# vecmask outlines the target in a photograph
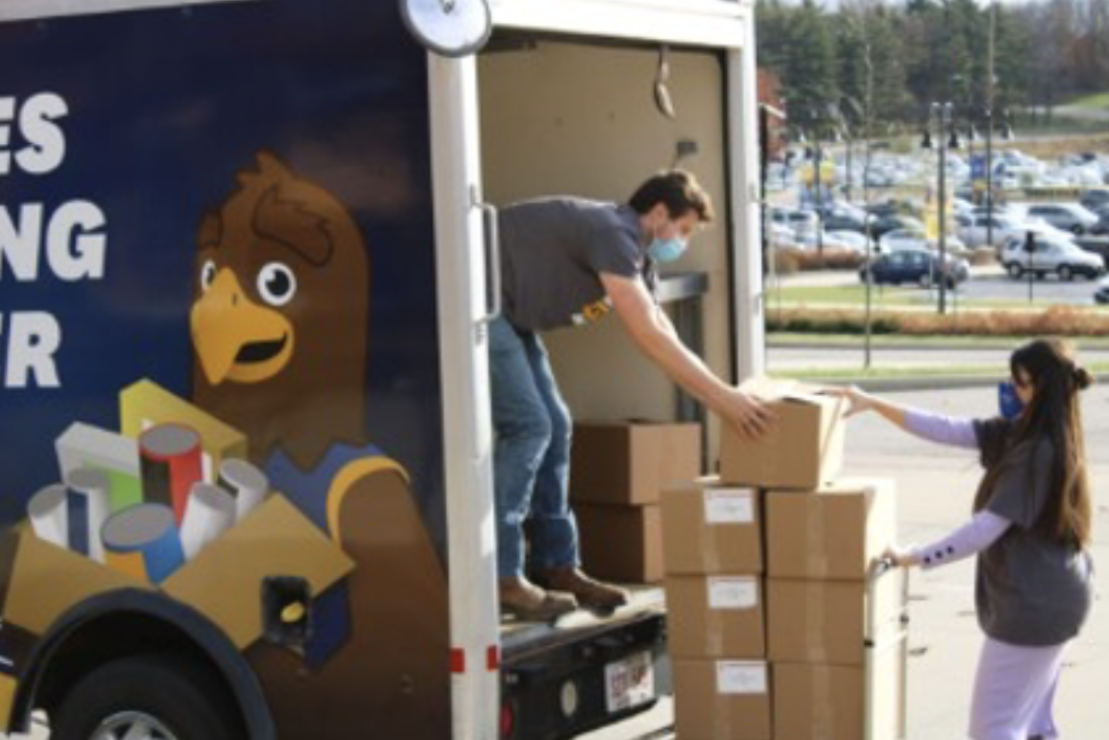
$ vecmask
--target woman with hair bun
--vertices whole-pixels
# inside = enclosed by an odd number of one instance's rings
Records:
[[[931,441],[979,450],[984,473],[975,496],[971,521],[928,546],[890,549],[886,554],[900,565],[933,569],[977,554],[976,603],[979,623],[986,636],[976,676],[969,727],[972,740],[1045,740],[1059,736],[1053,717],[1053,703],[1065,648],[1087,620],[1093,599],[1093,563],[1090,555],[1092,508],[1079,395],[1093,380],[1087,371],[1078,365],[1069,344],[1056,339],[1037,339],[1015,350],[1010,357],[1011,382],[1021,407],[1014,417],[974,420],[948,417],[898,405],[855,388],[829,390],[852,401],[850,414],[871,410],[908,432]]]

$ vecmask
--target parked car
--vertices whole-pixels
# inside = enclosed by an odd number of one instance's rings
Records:
[[[1095,213],[1098,218],[1098,223],[1092,228],[1092,233],[1102,235],[1109,234],[1109,205],[1106,205],[1099,208]]]
[[[816,234],[820,227],[819,219],[815,211],[805,210],[798,210],[787,208],[771,208],[770,215],[772,223],[791,228],[799,237]]]
[[[851,231],[859,233],[865,233],[866,224],[863,219],[844,213],[833,213],[823,219],[823,224],[826,231]]]
[[[1026,212],[1029,217],[1042,219],[1057,228],[1077,234],[1089,233],[1098,223],[1097,217],[1084,207],[1076,203],[1033,204],[1027,208]]]
[[[1102,278],[1094,294],[1094,299],[1097,304],[1109,304],[1109,278]]]
[[[1099,189],[1086,190],[1080,197],[1080,204],[1089,210],[1095,212],[1105,207],[1109,206],[1109,189]]]
[[[911,249],[881,255],[874,259],[869,266],[874,284],[917,284],[923,287],[930,287],[942,277],[947,287],[953,288],[969,278],[969,264],[965,259],[949,257],[943,263],[935,252]],[[860,281],[866,282],[868,267],[864,266],[859,272]]]
[[[993,245],[1002,244],[1012,237],[1023,237],[1025,233],[1022,222],[1017,219],[1007,215],[996,215],[992,217],[985,215],[967,216],[970,222],[959,227],[957,232],[960,239],[969,247],[988,245],[988,237],[992,235]]]
[[[1036,277],[1044,277],[1049,274],[1056,274],[1060,280],[1071,280],[1077,274],[1093,279],[1105,273],[1105,260],[1098,254],[1083,250],[1072,241],[1041,233],[1032,232],[1033,239],[1010,239],[1003,248],[1001,258],[1003,267],[1012,278],[1020,278],[1030,271]]]
[[[851,230],[840,230],[836,231],[827,231],[826,235],[835,239],[842,243],[846,244],[855,251],[861,254],[865,252],[868,240],[865,234]]]
[[[938,239],[928,239],[923,229],[909,228],[889,231],[878,240],[879,245],[884,252],[892,252],[908,250],[925,250],[938,248]],[[945,247],[954,252],[964,251],[967,247],[959,238],[949,233],[945,237]]]
[[[874,238],[878,239],[887,233],[899,229],[916,229],[923,232],[924,226],[920,220],[910,216],[892,214],[879,217],[871,223],[871,232]]]

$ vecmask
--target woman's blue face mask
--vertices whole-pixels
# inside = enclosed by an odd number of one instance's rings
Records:
[[[1024,409],[1024,403],[1020,398],[1013,383],[1010,381],[999,382],[998,389],[999,411],[1002,416],[1010,421],[1020,416]]]

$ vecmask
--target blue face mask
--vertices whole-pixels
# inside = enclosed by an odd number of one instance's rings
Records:
[[[999,410],[1004,419],[1013,420],[1020,416],[1024,409],[1024,405],[1016,391],[1012,382],[1008,381],[1000,382],[998,387],[999,395]]]
[[[672,262],[680,258],[687,248],[687,243],[683,240],[676,236],[669,239],[663,240],[656,237],[648,248],[648,254],[655,260],[660,263],[667,263]]]

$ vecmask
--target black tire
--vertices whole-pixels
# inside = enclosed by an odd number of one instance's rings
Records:
[[[1074,277],[1073,269],[1069,265],[1063,264],[1058,269],[1058,276],[1060,281],[1071,281]]]
[[[1024,268],[1018,263],[1010,263],[1006,266],[1006,270],[1009,276],[1014,279],[1020,279],[1024,274]]]
[[[223,684],[207,670],[193,662],[172,654],[149,654],[118,659],[92,671],[79,680],[65,696],[57,710],[51,713],[52,740],[89,740],[113,737],[103,729],[107,723],[124,727],[131,717],[148,718],[157,724],[156,731],[149,732],[148,737],[181,740],[236,740],[246,736],[228,697],[220,695],[215,689]]]

